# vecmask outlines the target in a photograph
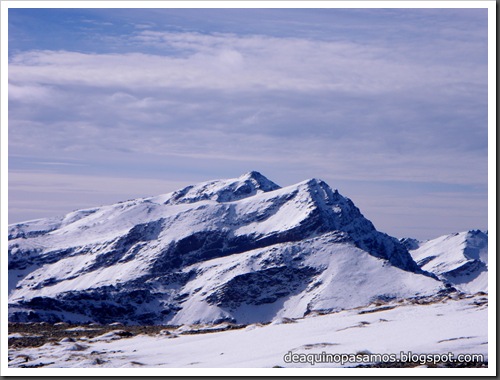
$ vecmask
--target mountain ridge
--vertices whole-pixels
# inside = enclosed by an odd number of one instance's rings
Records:
[[[471,292],[480,291],[487,292],[488,288],[488,234],[479,230],[471,230],[445,235],[423,242],[416,240],[410,241],[406,239],[402,239],[403,244],[410,246],[409,252],[417,263],[421,268],[434,274],[443,281],[451,285],[464,292]]]
[[[11,320],[86,320],[103,322],[113,320],[129,323],[180,323],[251,320],[269,321],[277,317],[300,316],[315,310],[335,311],[368,303],[374,300],[430,295],[447,289],[437,276],[421,269],[398,239],[378,231],[351,201],[319,179],[311,179],[282,188],[257,172],[249,172],[237,178],[203,182],[163,195],[126,201],[111,205],[75,211],[59,218],[43,219],[9,226],[9,314]]]

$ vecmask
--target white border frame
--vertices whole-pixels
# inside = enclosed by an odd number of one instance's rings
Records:
[[[323,1],[124,1],[42,1],[4,0],[0,4],[1,59],[0,168],[1,173],[0,192],[1,213],[0,217],[1,267],[1,352],[0,364],[2,376],[164,376],[330,376],[362,376],[366,375],[385,376],[434,376],[438,375],[455,376],[496,376],[496,258],[494,254],[489,256],[489,285],[488,332],[489,337],[488,348],[489,367],[487,369],[437,368],[387,369],[353,368],[288,368],[276,369],[256,368],[236,369],[226,368],[193,369],[183,368],[101,368],[82,368],[76,373],[70,368],[40,368],[32,369],[8,368],[8,312],[7,308],[8,290],[7,268],[8,234],[8,52],[8,9],[13,8],[484,8],[488,9],[488,195],[488,219],[489,251],[496,254],[496,2],[492,0],[486,1]]]

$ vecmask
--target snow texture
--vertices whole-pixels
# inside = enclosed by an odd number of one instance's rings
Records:
[[[417,246],[410,253],[420,267],[425,270],[435,274],[445,282],[450,284],[461,291],[471,293],[482,291],[487,293],[488,289],[488,234],[478,230],[473,230],[444,236],[424,242],[419,242]]]
[[[283,189],[257,172],[250,172],[238,178],[205,182],[160,196],[131,200],[112,205],[76,211],[59,218],[41,219],[9,226],[9,321],[120,322],[130,324],[248,323],[267,322],[284,318],[297,318],[317,312],[333,312],[365,305],[375,301],[427,296],[449,292],[443,280],[465,290],[483,289],[487,266],[487,247],[479,237],[467,239],[470,248],[462,250],[463,260],[446,249],[425,265],[421,262],[434,254],[434,248],[424,243],[413,252],[416,263],[403,243],[377,230],[352,202],[321,180],[311,179]],[[469,271],[458,270],[468,263],[480,266],[480,272],[473,282]],[[450,243],[450,250],[459,243]]]
[[[458,298],[446,298],[423,304],[408,301],[387,303],[384,307],[368,306],[326,315],[313,314],[301,319],[282,319],[266,325],[255,323],[242,328],[216,332],[214,327],[192,326],[186,325],[176,330],[166,330],[162,333],[153,335],[139,335],[129,338],[119,329],[94,338],[64,339],[35,348],[9,349],[9,367],[30,367],[59,368],[63,367],[98,368],[155,368],[162,367],[185,368],[209,368],[340,367],[341,363],[286,363],[284,358],[287,353],[300,354],[354,354],[358,353],[387,354],[393,353],[399,356],[401,352],[417,354],[481,354],[488,360],[487,312],[486,297],[477,295]],[[353,367],[359,363],[345,363],[344,367]],[[224,330],[227,326],[221,325],[219,330]]]

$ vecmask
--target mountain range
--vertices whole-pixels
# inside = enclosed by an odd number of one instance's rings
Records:
[[[257,172],[249,172],[237,178],[203,182],[163,195],[126,201],[111,205],[75,211],[61,217],[36,220],[9,226],[9,321],[86,322],[140,324],[248,323],[267,322],[281,318],[297,318],[313,313],[328,313],[396,299],[426,297],[458,291],[487,291],[487,234],[473,231],[423,242],[412,239],[399,240],[377,230],[350,200],[317,178],[282,188]]]
[[[488,233],[478,230],[473,230],[445,235],[431,240],[423,241],[419,241],[415,239],[402,239],[401,241],[408,249],[410,253],[421,269],[431,272],[444,282],[461,291],[468,293],[483,292],[487,292],[488,288]]]

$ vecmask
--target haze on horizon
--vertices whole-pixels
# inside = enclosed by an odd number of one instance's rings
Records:
[[[64,214],[72,210],[165,193],[205,180],[236,177],[254,169],[283,187],[313,177],[320,178],[354,202],[377,229],[397,237],[409,236],[421,239],[472,229],[487,229],[488,142],[487,9],[40,9],[9,9],[9,223]]]

